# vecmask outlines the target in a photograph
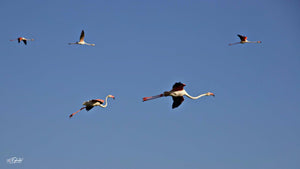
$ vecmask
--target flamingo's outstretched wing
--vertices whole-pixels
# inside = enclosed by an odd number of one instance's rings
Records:
[[[18,38],[18,43],[20,43],[21,39],[22,38]]]
[[[98,102],[101,104],[105,103],[104,102],[104,100],[100,99],[94,99],[92,100],[87,101],[92,105],[90,105],[86,106],[86,110],[88,111],[92,109],[94,106],[91,106]]]
[[[80,42],[83,42],[84,40],[84,35],[85,37],[84,33],[84,30],[82,30],[80,37]]]
[[[100,99],[95,99],[88,101],[91,102],[93,104],[97,102],[99,102],[101,104],[105,103],[104,102],[104,100]]]
[[[184,100],[184,97],[183,96],[179,97],[176,97],[172,96],[173,100],[172,109],[173,109],[181,105],[181,104]]]
[[[242,41],[246,41],[247,37],[239,34],[237,35],[241,40]]]
[[[87,111],[91,110],[94,106],[86,106],[86,111]]]
[[[179,91],[184,89],[185,84],[181,83],[182,82],[178,82],[174,84],[171,91]]]
[[[21,40],[23,41],[26,46],[27,44],[27,40]]]

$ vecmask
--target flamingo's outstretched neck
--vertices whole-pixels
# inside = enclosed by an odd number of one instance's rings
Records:
[[[92,44],[86,43],[86,45],[95,46],[95,44]]]
[[[107,107],[108,101],[107,103],[108,97],[112,97],[113,99],[115,98],[111,95],[107,95],[109,96],[106,96],[105,103],[105,105],[100,104],[99,106],[103,107],[103,108]]]
[[[161,97],[165,96],[163,95],[165,94],[161,94],[157,95],[148,97],[144,97],[143,100],[144,101],[146,101],[154,99]]]
[[[246,43],[263,43],[260,41],[249,41]]]
[[[71,114],[69,117],[70,118],[74,116],[76,114],[82,110],[86,108],[87,107],[83,107],[81,108],[77,111],[76,112]]]
[[[194,100],[204,96],[211,96],[209,95],[214,96],[214,94],[209,92],[204,94],[202,94],[198,96],[195,97],[191,96],[186,92],[185,91],[185,95],[191,99],[195,99]]]
[[[240,41],[242,42],[230,43],[229,46],[240,44],[251,43],[262,43],[262,41]]]

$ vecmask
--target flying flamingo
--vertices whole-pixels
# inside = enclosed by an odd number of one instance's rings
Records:
[[[86,101],[82,104],[86,106],[79,109],[79,110],[74,113],[73,113],[68,117],[70,118],[72,117],[79,112],[84,109],[86,109],[86,111],[88,111],[92,109],[92,108],[96,106],[100,106],[104,108],[107,107],[107,100],[109,97],[114,99],[116,98],[112,95],[108,95],[107,97],[106,95],[105,103],[106,101],[105,105],[103,105],[104,101],[105,100],[99,99],[95,99],[87,101]]]
[[[150,100],[158,98],[165,96],[172,96],[173,100],[172,108],[174,109],[175,108],[179,106],[184,100],[184,95],[190,98],[191,99],[197,99],[204,96],[215,96],[214,94],[210,92],[203,94],[200,95],[195,97],[191,96],[184,90],[184,86],[186,86],[186,85],[180,82],[178,82],[174,84],[172,90],[170,91],[166,91],[162,94],[154,96],[148,97],[144,97],[143,100],[144,101]]]
[[[13,41],[18,40],[18,42],[19,44],[22,40],[26,46],[27,45],[27,41],[32,41],[35,39],[27,39],[23,37],[19,37],[19,38],[11,40],[9,41]]]
[[[251,43],[262,43],[262,41],[248,41],[246,36],[245,36],[238,34],[237,36],[239,37],[241,41],[240,42],[230,43],[229,46],[238,44]]]
[[[69,43],[69,45],[75,44],[82,45],[86,45],[95,46],[95,44],[86,43],[84,40],[84,35],[85,37],[84,32],[84,30],[82,30],[80,37],[80,41],[78,42],[73,43]]]

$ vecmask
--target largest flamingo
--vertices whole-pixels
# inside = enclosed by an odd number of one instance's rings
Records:
[[[108,98],[112,98],[114,99],[116,98],[112,95],[107,95],[105,101],[106,102],[103,106],[104,100],[100,99],[95,99],[87,101],[86,101],[82,104],[86,106],[79,109],[79,110],[74,113],[72,113],[69,117],[71,118],[72,117],[79,112],[84,109],[86,109],[86,111],[88,111],[92,109],[93,107],[98,106],[103,107],[103,108],[107,107],[107,102]]]
[[[191,96],[184,90],[184,86],[186,86],[186,85],[180,82],[178,82],[174,84],[172,90],[170,91],[165,91],[164,93],[154,96],[149,97],[145,97],[144,96],[143,101],[146,101],[166,96],[172,96],[173,100],[172,108],[174,109],[175,108],[179,106],[184,101],[184,97],[182,96],[186,96],[191,99],[197,99],[204,96],[215,96],[214,94],[210,92],[206,93],[200,95],[195,97]]]
[[[249,41],[247,40],[247,36],[245,36],[238,34],[237,36],[239,37],[241,41],[240,42],[230,43],[229,46],[238,44],[251,43],[262,43],[262,41]]]

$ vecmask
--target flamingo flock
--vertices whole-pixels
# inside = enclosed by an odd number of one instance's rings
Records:
[[[209,92],[195,96],[196,97],[190,95],[185,91],[184,87],[186,86],[185,84],[180,82],[176,82],[170,91],[166,91],[161,94],[153,96],[143,98],[143,102],[163,97],[171,96],[173,100],[172,107],[172,109],[176,108],[180,106],[184,100],[184,99],[183,95],[191,99],[195,100],[205,96],[215,96],[214,93]],[[105,99],[105,101],[101,99],[94,99],[83,102],[84,107],[81,108],[77,111],[69,115],[69,118],[71,118],[76,114],[81,111],[85,109],[88,111],[92,109],[93,107],[98,106],[104,108],[106,108],[108,104],[108,98],[116,99],[113,95],[107,95]],[[237,35],[240,39],[241,40],[239,42],[231,43],[228,45],[230,46],[238,44],[253,43],[262,43],[262,41],[249,41],[247,40],[247,36],[244,36],[239,34]],[[85,33],[82,29],[81,33],[79,41],[78,41],[74,43],[67,43],[70,45],[84,45],[95,46],[95,44],[88,43],[84,41]],[[26,45],[27,45],[27,41],[32,41],[35,39],[30,39],[22,37],[19,37],[19,38],[11,40],[9,41],[13,41],[17,40],[19,44],[21,41]]]

